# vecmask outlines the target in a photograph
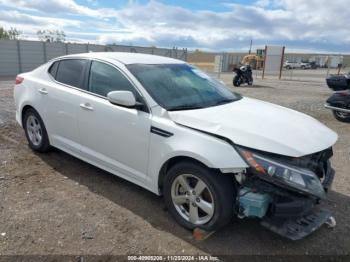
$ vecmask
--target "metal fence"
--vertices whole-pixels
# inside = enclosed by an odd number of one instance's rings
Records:
[[[71,54],[91,52],[130,52],[151,54],[170,57],[187,61],[187,49],[179,49],[175,47],[171,49],[151,47],[130,46],[118,45],[101,45],[87,44],[61,43],[57,42],[53,43],[36,41],[18,40],[0,40],[0,76],[13,76],[19,73],[29,71],[46,62],[53,58],[64,55]]]

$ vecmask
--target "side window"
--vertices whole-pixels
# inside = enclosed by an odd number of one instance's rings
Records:
[[[85,66],[87,62],[87,60],[79,59],[69,59],[67,60],[61,60],[59,64],[56,76],[56,80],[59,82],[72,86],[76,87],[80,87],[80,83],[84,69]]]
[[[140,101],[141,98],[139,94],[135,89],[128,79],[120,72],[115,68],[111,66],[101,62],[93,61],[91,65],[89,81],[89,91],[96,94],[103,96],[107,96],[108,93],[112,91],[116,91],[120,90],[133,92],[137,100]]]
[[[50,75],[51,74],[55,79],[57,71],[58,67],[59,61],[55,62],[50,66],[50,67],[48,71]]]

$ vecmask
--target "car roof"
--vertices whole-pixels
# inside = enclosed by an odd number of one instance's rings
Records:
[[[136,53],[122,52],[92,52],[88,53],[83,53],[70,55],[59,57],[59,59],[66,58],[81,58],[83,57],[88,58],[103,59],[116,60],[124,64],[174,64],[185,63],[184,61],[167,57],[155,55],[147,54]]]

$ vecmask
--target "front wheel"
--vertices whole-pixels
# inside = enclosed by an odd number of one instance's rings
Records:
[[[191,229],[198,227],[208,231],[216,230],[224,226],[233,218],[235,195],[235,188],[233,178],[222,174],[217,171],[209,169],[201,165],[190,162],[185,162],[174,165],[168,172],[165,178],[164,185],[164,199],[169,211],[178,223],[186,228]]]
[[[247,83],[248,83],[249,86],[252,86],[253,84],[253,79],[254,78],[250,77]]]
[[[239,87],[240,85],[240,78],[237,74],[233,79],[233,84],[235,87]]]

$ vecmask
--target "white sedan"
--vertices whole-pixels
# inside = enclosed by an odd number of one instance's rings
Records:
[[[332,145],[337,141],[337,135],[321,123],[306,115],[280,106],[244,97],[232,92],[221,83],[185,62],[169,58],[135,53],[87,53],[56,58],[32,71],[17,76],[14,94],[16,106],[16,119],[24,129],[30,148],[36,151],[45,152],[52,146],[143,187],[159,195],[163,195],[170,212],[180,224],[190,229],[198,227],[207,230],[214,230],[225,225],[235,216],[261,218],[262,224],[276,232],[292,239],[299,239],[315,230],[331,216],[328,211],[314,211],[314,206],[326,197],[326,192],[330,188],[334,174],[329,161],[332,155]],[[308,225],[302,225],[298,231],[290,231],[286,225],[275,224],[275,219],[282,217],[290,223],[291,217],[301,219],[309,213],[318,219],[308,219]]]

